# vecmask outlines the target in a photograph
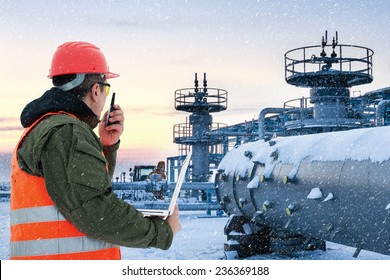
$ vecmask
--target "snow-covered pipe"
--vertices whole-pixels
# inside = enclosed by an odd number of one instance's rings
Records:
[[[216,179],[216,192],[223,208],[229,214],[243,215],[258,225],[262,224],[275,229],[286,230],[300,234],[380,253],[390,255],[390,127],[379,127],[336,132],[271,139],[268,143],[262,140],[242,145],[226,154],[218,168],[220,172]]]

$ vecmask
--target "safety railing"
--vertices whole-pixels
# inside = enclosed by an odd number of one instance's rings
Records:
[[[203,108],[205,108],[210,112],[217,112],[222,111],[227,109],[227,91],[222,89],[212,88],[207,88],[205,92],[203,89],[192,88],[183,88],[175,91],[175,109],[190,112]]]
[[[332,45],[328,45],[324,48],[320,45],[297,48],[289,51],[285,55],[285,78],[288,83],[298,86],[312,86],[318,84],[322,86],[328,82],[329,85],[337,85],[337,83],[342,83],[347,86],[357,85],[372,82],[372,59],[374,52],[370,49],[365,47],[352,45],[338,45],[332,48]],[[332,79],[325,80],[323,76],[332,76]],[[329,57],[326,52],[331,50],[332,52]]]

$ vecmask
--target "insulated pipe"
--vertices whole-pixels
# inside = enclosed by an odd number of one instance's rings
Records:
[[[258,125],[258,131],[259,139],[264,139],[265,135],[265,116],[268,114],[272,113],[277,114],[281,114],[285,112],[287,110],[284,108],[266,108],[262,110],[261,110],[259,114]]]

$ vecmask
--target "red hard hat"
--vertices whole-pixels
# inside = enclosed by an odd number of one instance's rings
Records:
[[[77,41],[75,42],[67,42],[58,47],[53,57],[48,77],[51,78],[55,76],[70,74],[87,73],[104,73],[107,79],[111,78],[115,78],[119,76],[118,74],[112,73],[109,70],[105,57],[98,47],[92,44],[85,42]]]

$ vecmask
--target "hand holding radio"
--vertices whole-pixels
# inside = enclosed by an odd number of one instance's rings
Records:
[[[117,123],[119,122],[113,122],[112,124],[109,120],[110,116],[110,113],[114,111],[115,110],[114,106],[115,102],[115,92],[113,92],[110,105],[109,109],[107,113],[106,120],[106,125],[105,123],[106,127],[107,127],[113,124]]]
[[[110,146],[116,144],[119,140],[120,137],[123,132],[124,116],[123,112],[120,106],[115,103],[115,93],[113,93],[109,108],[103,117],[103,121],[99,124],[99,133],[101,142],[103,146]]]

